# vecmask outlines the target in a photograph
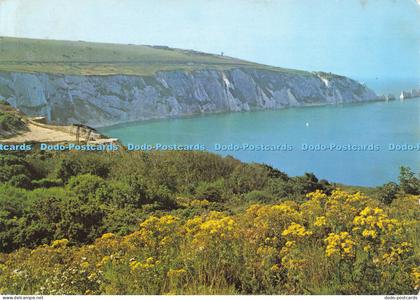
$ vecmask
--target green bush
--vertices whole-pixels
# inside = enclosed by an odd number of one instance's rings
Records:
[[[18,237],[21,231],[22,224],[25,225],[25,220],[24,215],[27,208],[29,207],[30,203],[26,190],[18,188],[8,184],[0,185],[0,252],[9,252],[16,249],[22,245]]]
[[[102,178],[98,176],[89,174],[83,174],[70,178],[70,179],[66,187],[77,195],[79,199],[87,200],[93,196],[95,196],[97,190],[101,188],[106,190],[107,186],[106,181]]]
[[[246,202],[253,203],[272,203],[276,199],[273,195],[266,191],[252,191],[244,195],[244,199]]]
[[[261,165],[255,164],[241,164],[235,168],[230,176],[229,181],[230,186],[234,193],[242,194],[247,193],[254,190],[261,190],[266,184],[269,178],[266,168]]]
[[[288,181],[290,178],[287,174],[277,169],[276,169],[269,165],[263,164],[261,165],[266,169],[268,177],[273,178],[275,178],[280,179],[284,181]]]
[[[223,180],[219,180],[215,182],[200,182],[195,191],[195,197],[200,200],[207,200],[213,202],[222,202],[223,200],[224,189],[225,189]]]
[[[47,188],[63,186],[63,182],[61,179],[43,178],[42,179],[36,180],[32,180],[32,184],[33,188]]]
[[[69,238],[73,244],[81,244],[92,241],[104,232],[113,232],[119,234],[129,234],[139,221],[151,215],[160,215],[165,211],[178,216],[193,217],[211,210],[230,213],[244,209],[248,203],[273,203],[277,200],[287,199],[299,202],[305,201],[305,193],[319,189],[328,194],[334,186],[323,180],[319,180],[312,174],[296,177],[291,177],[267,165],[242,163],[230,157],[223,158],[213,154],[197,152],[93,153],[68,152],[52,153],[34,151],[30,153],[0,155],[0,252],[9,252],[20,247],[34,247],[56,239]],[[405,175],[403,182],[413,182],[412,177]]]
[[[166,186],[161,185],[159,186],[152,186],[148,188],[147,193],[147,203],[154,204],[156,204],[159,209],[172,209],[176,207],[176,203],[174,195],[172,193]]]
[[[31,189],[32,187],[31,179],[27,176],[23,174],[19,174],[12,177],[9,181],[10,184],[16,187],[21,188],[27,189]]]
[[[57,163],[57,166],[55,172],[56,178],[61,178],[66,184],[70,178],[77,175],[86,174],[90,174],[105,178],[107,177],[110,171],[110,166],[105,160],[105,159],[98,155],[86,155],[68,154],[65,156],[61,157]]]
[[[382,203],[387,204],[391,204],[397,197],[400,188],[397,184],[393,182],[389,182],[378,188],[378,198]]]
[[[22,121],[22,119],[12,114],[3,112],[0,112],[0,129],[3,129],[4,131],[15,132],[21,130],[23,130],[26,126],[25,122]]]
[[[61,217],[60,221],[57,225],[56,235],[66,238],[77,244],[91,242],[100,235],[104,233],[105,229],[103,225],[103,220],[105,216],[105,211],[103,206],[100,202],[92,200],[87,201],[79,198],[69,198],[64,201],[61,206]]]
[[[37,178],[37,174],[30,164],[23,158],[8,154],[9,155],[0,155],[0,183],[9,182],[14,176],[23,175],[27,177],[31,180]],[[18,178],[14,179],[14,184],[17,183]]]
[[[324,191],[327,190],[329,183],[326,181],[319,181],[317,177],[312,173],[305,173],[304,176],[299,176],[292,179],[293,184],[293,188],[296,194],[304,195],[311,192],[318,190]]]
[[[400,171],[400,177],[399,175],[400,186],[401,190],[407,194],[418,195],[420,194],[420,179],[416,177],[414,172],[408,167],[401,166]]]
[[[10,104],[5,100],[4,99],[0,99],[0,105],[6,106],[10,106]]]

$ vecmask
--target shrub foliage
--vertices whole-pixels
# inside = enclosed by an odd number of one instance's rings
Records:
[[[148,152],[144,153],[94,154],[66,153],[51,154],[3,155],[0,159],[0,293],[13,294],[406,294],[415,293],[420,288],[419,249],[418,237],[420,232],[418,197],[420,180],[407,168],[402,168],[399,184],[387,184],[368,197],[358,192],[346,192],[311,174],[292,178],[282,172],[265,165],[242,163],[230,157],[223,158],[208,153],[186,152]]]

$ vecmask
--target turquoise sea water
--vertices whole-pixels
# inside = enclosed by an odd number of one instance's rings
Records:
[[[133,123],[100,129],[103,134],[119,138],[124,144],[151,145],[161,144],[169,146],[175,144],[179,146],[201,144],[209,151],[224,155],[231,155],[243,161],[269,164],[291,175],[301,175],[305,172],[313,172],[320,178],[347,184],[366,186],[373,186],[397,179],[400,165],[410,166],[415,172],[420,172],[420,98],[402,101],[380,102],[331,106],[296,108],[272,111],[221,114]],[[231,147],[222,151],[216,150],[219,144]],[[392,150],[391,144],[402,147],[400,151]],[[313,146],[313,150],[305,151],[304,145]],[[266,149],[252,150],[252,147],[262,147]],[[320,147],[336,147],[327,149],[319,150]],[[233,151],[232,147],[243,147]],[[404,148],[413,147],[404,151]]]

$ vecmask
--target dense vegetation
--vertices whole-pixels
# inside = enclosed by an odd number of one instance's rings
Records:
[[[399,182],[368,190],[369,196],[337,190],[336,186],[309,174],[293,178],[267,165],[242,163],[230,157],[223,158],[204,152],[68,153],[48,153],[33,152],[25,154],[5,154],[0,156],[0,253],[0,293],[25,294],[86,294],[239,293],[270,294],[325,293],[369,293],[380,294],[413,293],[419,280],[419,210],[417,196],[420,192],[420,179],[407,168],[402,168]]]
[[[187,208],[189,199],[210,200],[209,207],[214,210],[224,210],[237,209],[245,203],[260,202],[269,202],[288,197],[301,200],[306,193],[319,189],[328,193],[332,187],[327,181],[320,181],[312,174],[291,178],[285,174],[268,166],[255,164],[244,164],[230,157],[223,158],[207,153],[156,152],[154,153],[102,154],[84,154],[76,153],[56,154],[0,155],[0,183],[5,183],[0,186],[0,252],[9,252],[23,246],[32,247],[57,239],[68,238],[73,245],[92,242],[103,233],[110,232],[126,234],[136,229],[139,221],[143,219],[150,213],[171,210],[190,216],[200,212]]]
[[[12,136],[21,131],[27,128],[26,124],[22,118],[15,109],[14,109],[6,102],[0,99],[0,138],[4,138]]]

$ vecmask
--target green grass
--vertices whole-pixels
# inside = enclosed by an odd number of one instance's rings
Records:
[[[378,191],[377,187],[370,187],[356,186],[346,185],[338,183],[336,183],[336,187],[346,192],[351,193],[361,192],[366,195],[372,198],[377,199],[378,199]]]
[[[204,53],[191,50],[186,50],[157,46],[133,45],[98,43],[75,41],[44,40],[20,38],[0,37],[0,72],[17,72],[65,74],[78,75],[114,75],[118,74],[131,75],[151,75],[159,71],[182,70],[191,71],[203,69],[216,69],[224,70],[234,68],[255,68],[280,72],[296,73],[306,75],[311,74],[303,71],[273,67],[254,63],[230,57]]]

